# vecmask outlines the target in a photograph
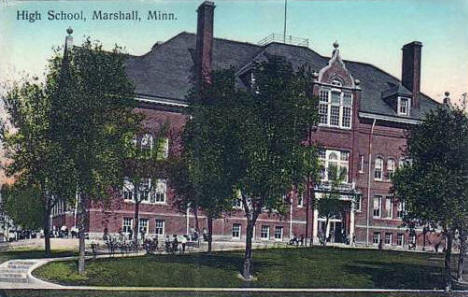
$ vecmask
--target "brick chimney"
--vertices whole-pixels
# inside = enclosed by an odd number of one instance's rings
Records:
[[[197,23],[196,48],[196,74],[197,84],[200,89],[206,84],[211,84],[212,80],[211,73],[212,75],[212,60],[213,38],[214,11],[215,7],[214,3],[210,1],[204,1],[197,9],[198,16]]]
[[[402,62],[402,83],[406,88],[412,92],[412,108],[419,108],[420,81],[421,73],[421,55],[422,43],[418,41],[414,41],[405,45],[404,45],[402,49],[403,53]]]

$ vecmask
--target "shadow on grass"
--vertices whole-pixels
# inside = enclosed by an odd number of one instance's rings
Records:
[[[375,288],[409,289],[419,288],[422,289],[438,289],[443,288],[443,269],[440,267],[427,265],[400,263],[391,263],[379,262],[378,260],[370,261],[362,260],[360,261],[355,261],[351,264],[345,265],[345,270],[350,273],[355,274],[362,274],[370,276]]]

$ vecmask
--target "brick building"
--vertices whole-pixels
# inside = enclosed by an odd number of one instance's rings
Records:
[[[370,64],[342,59],[338,43],[334,42],[331,57],[323,56],[305,46],[272,41],[259,45],[213,37],[214,4],[206,1],[198,8],[198,26],[196,34],[182,32],[163,43],[156,43],[149,52],[141,56],[129,56],[127,63],[127,73],[136,86],[136,99],[139,104],[138,110],[146,114],[145,125],[151,128],[168,119],[171,125],[165,148],[167,155],[177,154],[181,149],[181,134],[186,118],[183,111],[187,106],[185,97],[192,84],[193,77],[207,80],[212,70],[233,67],[236,71],[238,87],[249,88],[253,62],[262,60],[266,55],[279,55],[285,57],[296,69],[304,65],[315,71],[314,92],[319,98],[320,123],[309,139],[323,148],[320,153],[321,162],[327,167],[331,164],[347,168],[348,176],[341,189],[341,199],[349,204],[350,210],[342,216],[332,219],[327,229],[317,209],[307,207],[304,197],[290,192],[291,205],[288,215],[262,214],[258,219],[254,233],[254,240],[287,241],[293,235],[299,236],[305,234],[308,217],[310,235],[317,244],[320,235],[326,234],[330,241],[338,242],[354,238],[357,243],[377,243],[381,240],[387,245],[406,247],[412,236],[402,225],[401,216],[404,206],[390,194],[391,183],[389,178],[394,170],[404,162],[405,133],[410,126],[419,124],[425,113],[436,107],[438,103],[421,92],[420,85],[422,43],[415,41],[404,45],[402,51],[402,79],[397,78]],[[173,193],[164,179],[156,181],[157,187],[140,206],[140,224],[147,234],[186,234],[196,223],[192,212],[180,212],[172,205]],[[114,201],[110,208],[92,204],[89,209],[89,237],[100,237],[105,227],[111,233],[130,230],[133,224],[134,204],[125,190],[121,199]],[[245,240],[246,220],[239,204],[232,212],[214,221],[214,240]],[[54,224],[73,226],[76,215],[62,207],[54,213]],[[320,199],[329,189],[326,170],[323,170],[321,184],[315,186],[316,198]],[[202,229],[206,225],[206,217],[199,214],[199,224]],[[151,134],[141,145],[151,145]],[[418,235],[418,245],[422,244],[422,238]]]

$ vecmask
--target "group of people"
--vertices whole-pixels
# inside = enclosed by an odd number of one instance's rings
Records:
[[[187,244],[189,240],[187,239],[189,239],[187,235],[183,235],[180,239],[180,241],[179,242],[179,237],[175,234],[173,234],[172,239],[172,241],[169,235],[166,235],[165,240],[165,251],[168,253],[175,253],[180,250],[179,249],[179,243],[181,247],[180,251],[181,253],[185,253]]]
[[[68,231],[68,227],[65,225],[59,228],[58,227],[54,225],[53,227],[52,225],[51,235],[52,237],[57,238],[69,238],[70,235],[72,239],[73,238],[77,238],[79,230],[78,229],[76,226],[71,227],[70,231],[69,229]]]

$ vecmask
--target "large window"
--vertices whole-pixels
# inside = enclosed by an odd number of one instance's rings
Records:
[[[139,195],[140,196],[140,200],[144,202],[148,202],[149,200],[151,184],[151,179],[149,178],[145,178],[141,180]]]
[[[297,206],[299,207],[303,207],[304,205],[304,197],[305,193],[300,193],[298,196]]]
[[[319,124],[323,126],[329,126],[342,128],[347,129],[351,128],[352,124],[352,111],[353,97],[351,93],[335,88],[322,88],[319,93]]]
[[[404,213],[404,204],[403,202],[399,202],[397,205],[397,216],[400,220],[403,217]]]
[[[374,232],[373,235],[373,244],[377,245],[378,244],[380,243],[380,238],[381,236],[380,232]]]
[[[154,192],[154,203],[165,203],[166,201],[167,183],[165,179],[158,179],[156,185]]]
[[[378,218],[380,218],[381,214],[381,197],[379,196],[375,197],[374,196],[373,203],[373,217]]]
[[[130,182],[128,178],[126,178],[124,179],[123,188],[123,195],[125,200],[134,200],[133,194],[134,188],[133,184]]]
[[[392,177],[395,171],[396,165],[396,163],[394,159],[391,158],[387,160],[387,180],[390,180]]]
[[[402,233],[398,233],[397,236],[397,245],[399,246],[403,246],[404,244],[404,234]]]
[[[348,151],[324,150],[319,150],[319,159],[321,166],[321,177],[322,181],[329,181],[329,169],[334,166],[334,167],[338,168],[340,172],[346,171],[348,173],[349,163],[349,155],[350,155]],[[345,174],[343,182],[346,183],[348,182],[348,174],[346,174]]]
[[[391,197],[387,197],[385,200],[385,217],[388,218],[392,218],[393,216],[393,198]]]
[[[270,228],[270,227],[266,225],[262,225],[261,228],[261,236],[260,236],[262,240],[268,240],[270,236],[269,234]]]
[[[142,135],[140,142],[140,147],[142,151],[147,150],[151,150],[153,146],[153,137],[151,134],[147,133],[147,134]]]
[[[283,238],[283,227],[281,226],[276,226],[275,229],[274,237],[276,241],[277,240],[281,241]]]
[[[155,222],[155,234],[161,235],[165,234],[165,222],[164,220],[156,219]]]
[[[131,218],[123,218],[123,220],[122,231],[127,234],[133,232],[133,219]]]
[[[392,244],[393,234],[391,233],[385,233],[385,243],[386,245],[390,245]]]
[[[233,224],[232,231],[232,238],[235,239],[240,239],[241,237],[241,225],[239,224]]]
[[[382,180],[383,174],[383,158],[379,157],[378,156],[375,160],[374,178],[376,180]]]
[[[140,233],[144,233],[145,235],[148,234],[148,219],[140,218],[139,221],[139,231]]]

